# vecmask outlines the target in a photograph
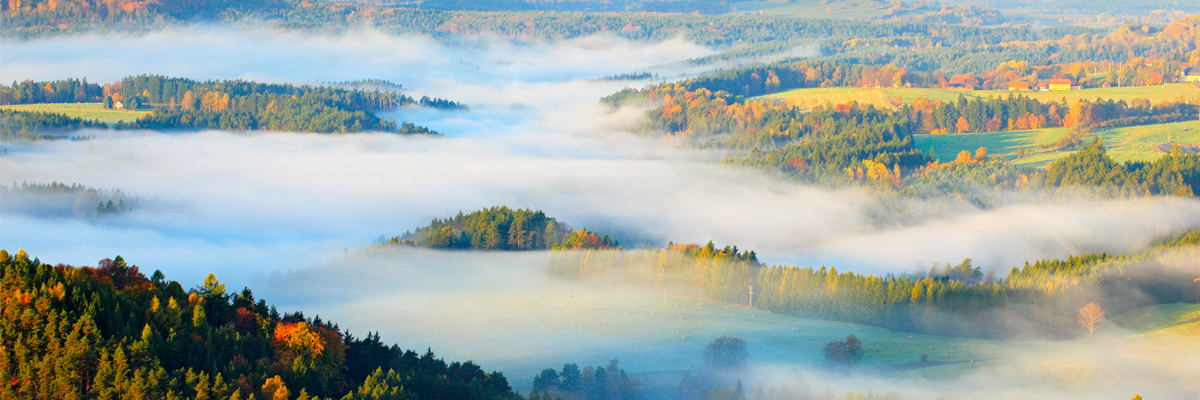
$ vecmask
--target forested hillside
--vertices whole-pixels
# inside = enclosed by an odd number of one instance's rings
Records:
[[[392,237],[382,244],[391,245],[403,244],[438,249],[505,250],[512,251],[562,249],[604,249],[619,248],[619,244],[608,236],[584,229],[575,230],[538,210],[522,209],[510,209],[506,205],[476,211],[466,214],[461,213],[451,218],[431,220],[430,225]]]
[[[0,140],[24,140],[53,139],[66,137],[72,131],[87,128],[96,128],[107,129],[108,125],[98,121],[72,117],[55,113],[34,112],[0,109]]]
[[[647,92],[647,100],[659,106],[647,112],[648,122],[636,132],[649,135],[660,134],[681,137],[696,147],[734,150],[725,162],[776,171],[803,181],[834,185],[860,184],[922,196],[947,195],[968,187],[1025,190],[1066,186],[1089,187],[1111,196],[1173,195],[1192,196],[1200,168],[1196,163],[1198,155],[1173,152],[1156,162],[1118,165],[1104,155],[1103,143],[1086,139],[1091,129],[1148,123],[1190,120],[1197,118],[1197,106],[1188,103],[1167,101],[1152,106],[1148,101],[1129,104],[1121,101],[1042,102],[1019,95],[969,100],[961,96],[954,102],[919,99],[892,111],[853,103],[821,106],[811,110],[776,102],[747,100],[723,91],[713,92],[705,88],[688,91],[684,85],[664,85]],[[959,154],[954,162],[943,164],[913,145],[913,134],[989,132],[1036,129],[1049,126],[1072,128],[1064,137],[1046,148],[1022,149],[1028,152],[1079,149],[1079,156],[1055,161],[1045,169],[1015,167],[989,157],[985,148]]]
[[[419,101],[395,91],[345,89],[333,86],[299,86],[287,84],[265,84],[241,80],[201,81],[152,75],[140,75],[101,85],[72,79],[49,82],[24,81],[8,86],[0,85],[0,104],[29,104],[63,102],[90,102],[103,101],[106,107],[130,109],[148,108],[154,110],[127,127],[150,129],[204,129],[261,130],[330,133],[380,131],[404,134],[437,134],[427,128],[410,123],[378,118],[375,112],[407,106],[417,106],[450,110],[467,109],[463,104],[443,99],[423,97]],[[17,132],[26,125],[31,125],[26,131],[36,132],[56,128],[63,130],[104,126],[50,114],[38,117],[48,122],[35,125],[32,114],[25,113],[4,126],[4,133]]]
[[[157,271],[148,278],[120,257],[102,260],[96,267],[51,266],[19,250],[15,255],[0,249],[0,360],[0,399],[301,399],[334,398],[349,399],[520,399],[500,372],[488,373],[471,361],[447,363],[428,350],[422,354],[383,344],[377,334],[359,338],[318,317],[306,318],[301,312],[281,314],[247,289],[231,293],[210,274],[202,286],[186,289]]]

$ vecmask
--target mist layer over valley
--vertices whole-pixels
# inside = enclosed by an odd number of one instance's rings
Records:
[[[369,30],[327,37],[284,33],[256,27],[205,26],[172,29],[141,36],[101,35],[2,42],[0,81],[49,80],[78,76],[105,83],[139,72],[205,79],[240,79],[297,84],[382,79],[401,85],[410,97],[431,96],[467,103],[469,111],[402,108],[380,114],[435,129],[446,137],[402,136],[380,133],[334,135],[218,131],[85,130],[94,139],[0,143],[0,183],[60,182],[122,192],[149,205],[101,218],[46,212],[7,192],[0,210],[0,249],[22,248],[46,260],[82,266],[119,254],[148,271],[159,269],[191,288],[212,272],[230,287],[249,286],[284,310],[300,309],[338,322],[353,332],[374,331],[405,348],[434,348],[449,359],[471,359],[509,374],[513,386],[526,393],[538,371],[568,362],[600,366],[615,357],[656,396],[701,364],[704,346],[720,335],[750,336],[754,381],[780,385],[794,368],[802,370],[812,395],[872,388],[902,392],[906,399],[938,396],[1052,398],[1157,389],[1163,397],[1196,395],[1186,378],[1200,373],[1194,366],[1167,365],[1160,347],[1122,341],[1101,353],[1081,358],[1082,346],[913,336],[874,327],[796,318],[647,288],[608,283],[564,282],[546,274],[547,253],[449,252],[406,247],[358,250],[440,218],[499,205],[541,210],[574,227],[607,231],[628,248],[711,241],[755,250],[763,263],[836,268],[862,273],[899,274],[966,258],[1002,276],[1026,261],[1094,252],[1134,255],[1169,233],[1200,227],[1200,203],[1193,198],[1153,197],[1112,200],[1084,195],[1051,201],[1029,200],[986,209],[952,198],[881,198],[868,189],[808,186],[771,173],[723,164],[726,152],[689,147],[678,139],[635,136],[629,132],[644,123],[644,108],[611,109],[597,100],[622,89],[649,83],[594,78],[646,70],[668,78],[687,72],[661,66],[717,52],[679,39],[649,44],[600,35],[570,41],[518,44],[487,38],[456,44],[420,36],[390,36]],[[822,344],[853,334],[866,341],[884,341],[891,360],[917,360],[923,353],[946,362],[980,365],[939,378],[904,369],[863,380],[819,371]],[[1060,358],[1071,359],[1070,371],[1114,378],[1110,387],[1058,392],[1077,375],[1025,386],[1021,376],[1057,368]],[[1131,367],[1145,372],[1122,377]],[[1028,358],[1030,367],[1012,366]]]
[[[712,52],[681,40],[647,44],[606,37],[591,37],[567,42],[519,45],[496,41],[455,48],[420,36],[392,37],[370,32],[328,37],[275,33],[262,29],[209,27],[134,36],[101,36],[6,43],[2,79],[50,79],[71,76],[110,81],[126,74],[126,67],[199,79],[249,78],[296,83],[386,78],[418,94],[429,94],[470,104],[471,112],[402,109],[390,115],[429,126],[452,137],[443,139],[409,138],[370,134],[338,136],[228,133],[94,132],[95,141],[5,145],[3,182],[75,182],[180,204],[180,209],[165,215],[136,213],[104,224],[44,220],[20,215],[5,216],[6,231],[30,233],[3,239],[73,263],[91,263],[97,243],[121,242],[164,258],[144,262],[180,263],[177,252],[231,250],[247,263],[213,271],[237,276],[298,268],[386,235],[398,234],[433,218],[500,204],[541,209],[575,225],[621,232],[630,244],[712,240],[758,250],[765,259],[805,264],[836,263],[868,271],[904,271],[922,263],[972,258],[990,268],[1004,269],[1025,260],[1090,251],[1126,252],[1145,245],[1155,235],[1200,224],[1200,204],[1184,200],[1078,201],[1043,206],[1032,204],[987,211],[952,201],[916,201],[902,206],[937,217],[923,222],[881,220],[870,214],[874,203],[865,192],[799,186],[753,171],[713,165],[722,155],[680,149],[675,142],[636,138],[624,132],[639,122],[640,110],[610,111],[595,100],[637,82],[587,81]],[[197,280],[211,265],[178,266]],[[66,233],[86,240],[59,241]]]

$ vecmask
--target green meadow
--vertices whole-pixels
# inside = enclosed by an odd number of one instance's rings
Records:
[[[13,110],[56,113],[89,120],[98,120],[105,123],[132,122],[138,118],[149,113],[149,111],[123,110],[117,109],[104,109],[102,103],[48,103],[44,104],[5,105],[0,108]]]
[[[972,152],[981,147],[987,148],[989,156],[1000,156],[1014,164],[1041,167],[1069,154],[1074,150],[1060,151],[1045,151],[1040,149],[1051,144],[1067,135],[1069,130],[1065,128],[1049,128],[1036,130],[983,133],[924,135],[914,135],[914,146],[925,151],[932,150],[938,160],[944,162],[953,161],[958,152],[965,150]],[[1084,140],[1099,138],[1105,143],[1110,157],[1119,162],[1132,161],[1151,161],[1166,154],[1161,149],[1154,146],[1166,143],[1200,144],[1200,120],[1174,123],[1127,127],[1095,131]],[[1026,156],[1018,158],[1018,151],[1022,148],[1026,149]]]

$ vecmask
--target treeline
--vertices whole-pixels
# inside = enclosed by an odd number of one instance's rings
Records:
[[[392,245],[403,244],[438,249],[504,250],[509,251],[564,249],[604,249],[619,248],[619,244],[608,236],[584,229],[576,231],[539,210],[515,209],[501,206],[475,211],[464,215],[461,211],[454,217],[443,219],[433,219],[429,225],[389,239],[383,243]]]
[[[97,120],[90,120],[54,113],[0,109],[0,140],[31,140],[64,138],[63,133],[88,128],[107,129],[108,125]]]
[[[0,249],[0,291],[6,294],[0,305],[0,349],[0,397],[16,399],[52,398],[56,399],[107,398],[208,399],[266,398],[271,399],[520,399],[500,372],[487,373],[472,362],[448,364],[429,351],[422,354],[382,344],[377,334],[357,339],[331,322],[305,318],[302,313],[281,314],[247,289],[231,294],[210,274],[200,286],[187,290],[157,271],[149,278],[119,257],[102,260],[97,267],[52,266],[31,258],[22,250],[13,255]]]
[[[41,183],[31,183],[23,182],[19,185],[14,182],[12,186],[0,184],[0,195],[4,196],[5,201],[0,204],[0,209],[9,212],[48,217],[73,217],[94,220],[98,217],[110,216],[137,210],[147,205],[147,201],[136,196],[129,195],[119,189],[106,190],[89,187],[77,183],[69,186],[61,182]]]
[[[760,266],[755,254],[749,251],[739,251],[737,247],[727,246],[719,249],[711,242],[704,246],[692,244],[670,244],[662,249],[604,250],[562,251],[551,252],[547,270],[549,274],[563,279],[580,280],[591,280],[648,285],[663,291],[678,290],[683,294],[733,303],[748,304],[750,288],[754,281],[750,278]]]
[[[1177,144],[1169,155],[1150,162],[1135,162],[1117,163],[1108,157],[1102,142],[1097,139],[1068,156],[1047,165],[1044,174],[1040,175],[1042,183],[1048,187],[1063,187],[1075,190],[1083,189],[1114,196],[1170,195],[1184,197],[1194,197],[1200,186],[1200,154],[1182,154]]]
[[[138,119],[137,126],[147,129],[223,129],[288,131],[330,133],[346,133],[368,131],[380,131],[400,133],[426,133],[414,126],[399,125],[392,119],[381,119],[373,112],[417,103],[410,97],[393,92],[352,90],[326,86],[296,86],[288,84],[265,84],[238,80],[230,81],[201,81],[152,75],[128,76],[118,83],[105,86],[105,93],[118,102],[138,102],[155,106],[155,111]]]
[[[578,365],[572,363],[564,364],[560,372],[552,368],[547,368],[534,378],[532,391],[528,400],[547,400],[558,399],[581,400],[638,400],[643,398],[640,388],[641,383],[629,377],[625,371],[618,366],[618,360],[612,359],[607,366],[585,367],[581,370]]]
[[[62,80],[39,82],[27,80],[19,82],[14,81],[11,86],[0,85],[0,105],[50,103],[67,103],[100,102],[106,94],[102,86],[94,83],[89,83],[86,78],[79,80],[69,78]]]
[[[1191,302],[1193,273],[1158,259],[1159,249],[1140,256],[1082,255],[1060,260],[1040,260],[1012,270],[1006,277],[997,278],[993,273],[984,274],[969,260],[903,276],[858,274],[829,267],[764,266],[715,253],[710,245],[707,252],[692,254],[666,249],[645,249],[619,252],[609,251],[557,252],[546,267],[552,275],[570,279],[603,279],[683,292],[683,294],[734,303],[749,304],[752,295],[755,308],[794,316],[856,323],[906,331],[942,335],[992,338],[1073,337],[1081,333],[1073,316],[1082,305],[1095,301],[1114,313],[1152,304]]]
[[[1109,99],[1092,101],[1082,100],[1073,104],[1062,101],[1042,102],[1019,95],[1010,94],[1006,97],[975,98],[968,100],[961,94],[956,102],[948,103],[918,98],[911,103],[901,106],[901,112],[907,114],[911,131],[916,134],[966,133],[992,132],[1037,129],[1051,127],[1081,128],[1086,127],[1109,128],[1136,125],[1166,123],[1192,120],[1197,118],[1197,108],[1194,104],[1168,101],[1153,105],[1146,99],[1136,99],[1131,103]]]
[[[437,98],[431,98],[427,96],[423,96],[417,103],[421,106],[431,108],[446,110],[462,110],[464,111],[470,108],[466,105],[458,102]]]

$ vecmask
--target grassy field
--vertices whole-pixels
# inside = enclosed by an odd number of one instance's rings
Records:
[[[1012,92],[1004,91],[971,91],[918,88],[807,88],[792,90],[758,97],[762,99],[783,101],[787,103],[805,108],[810,108],[828,102],[834,104],[856,101],[865,104],[873,104],[879,107],[895,108],[902,104],[909,103],[914,99],[922,97],[932,100],[953,101],[961,95],[971,98],[981,98],[1007,96]],[[1043,101],[1060,100],[1065,97],[1070,104],[1083,99],[1114,99],[1128,101],[1139,98],[1147,99],[1154,103],[1173,100],[1179,97],[1190,100],[1200,100],[1200,87],[1189,83],[1175,83],[1159,86],[1116,87],[1054,92],[1021,92],[1022,95]]]
[[[1180,336],[1200,339],[1200,305],[1192,304],[1170,304],[1147,307],[1113,317],[1113,322],[1121,327],[1146,337]]]
[[[980,147],[987,147],[989,155],[1003,157],[1018,165],[1042,166],[1067,155],[1072,151],[1039,152],[1038,148],[1053,143],[1068,133],[1066,128],[1050,128],[1037,130],[984,133],[929,135],[918,135],[914,137],[914,146],[922,150],[932,150],[939,161],[946,162],[954,160],[958,152],[965,150],[973,152]],[[1107,147],[1109,156],[1118,162],[1131,161],[1149,161],[1160,157],[1166,153],[1153,149],[1153,145],[1170,142],[1175,143],[1200,144],[1200,120],[1174,123],[1118,128],[1093,132],[1085,141],[1089,141],[1093,138],[1101,138]],[[1016,158],[1018,148],[1025,148],[1029,155],[1022,158]]]
[[[884,2],[877,0],[830,0],[827,4],[820,0],[767,0],[759,1],[750,1],[732,2],[734,13],[760,13],[764,15],[775,16],[836,18],[853,18],[858,19],[881,16],[888,7]]]
[[[1,105],[0,108],[13,110],[58,113],[73,117],[82,118],[90,120],[97,119],[104,123],[131,122],[150,112],[146,111],[138,111],[111,109],[105,109],[101,103],[50,103],[46,104]]]
[[[856,101],[862,104],[872,104],[877,107],[893,109],[903,104],[912,102],[914,99],[922,97],[932,100],[938,100],[947,102],[954,101],[961,95],[975,96],[973,92],[920,88],[851,88],[839,87],[837,88],[809,88],[792,90],[759,97],[761,99],[782,101],[788,104],[808,109],[827,103],[833,104],[848,103]]]

